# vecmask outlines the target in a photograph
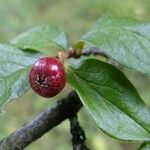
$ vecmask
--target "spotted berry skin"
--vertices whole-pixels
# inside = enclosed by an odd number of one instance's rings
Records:
[[[66,79],[65,70],[63,65],[57,58],[53,57],[45,57],[36,61],[34,65],[32,67],[29,73],[29,82],[31,87],[35,92],[41,96],[46,97],[46,98],[53,97],[59,93],[64,87],[66,83]]]

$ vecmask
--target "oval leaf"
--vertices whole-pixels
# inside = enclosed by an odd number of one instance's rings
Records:
[[[38,58],[42,56],[42,55],[36,52],[31,51],[27,51],[25,52],[11,46],[5,45],[0,44],[0,107],[7,102],[9,102],[9,101],[17,98],[25,93],[29,87],[28,83],[28,79],[27,76],[30,65],[34,63]]]
[[[31,49],[40,51],[45,52],[47,51],[44,51],[53,47],[55,47],[59,48],[63,50],[67,49],[67,40],[66,36],[64,32],[60,27],[53,25],[41,25],[23,33],[14,39],[10,41],[11,43],[16,45],[18,47],[22,49]]]
[[[79,43],[84,42],[93,46],[99,48],[105,52],[105,54],[119,63],[129,68],[131,68],[146,74],[150,75],[150,31],[150,23],[146,23],[138,21],[127,19],[116,18],[116,17],[110,15],[106,15],[98,20],[94,26],[92,27],[88,33],[84,35]]]
[[[69,63],[68,70],[68,81],[72,86],[78,93],[85,107],[99,127],[105,132],[110,135],[116,138],[123,140],[141,140],[150,141],[150,110],[146,107],[144,103],[138,94],[136,90],[130,82],[120,70],[109,64],[100,61],[95,59],[86,59],[84,60],[78,60],[80,61],[75,60],[75,63],[72,59]]]

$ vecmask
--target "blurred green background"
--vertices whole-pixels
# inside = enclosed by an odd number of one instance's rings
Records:
[[[69,39],[69,43],[72,44],[77,41],[100,16],[106,13],[112,13],[118,16],[125,16],[150,21],[150,0],[74,0],[76,1],[70,0],[0,0],[0,41],[5,42],[10,39],[14,37],[18,34],[24,31],[37,25],[46,23],[51,24],[56,24],[62,26],[66,32]],[[46,100],[43,98],[39,97],[31,91],[28,92],[17,101],[13,103],[8,104],[5,108],[2,109],[3,114],[0,118],[0,139],[5,137],[16,129],[20,127],[34,116],[40,112],[54,104],[56,100],[68,93],[68,87],[66,87],[63,92],[51,100]],[[120,141],[115,140],[109,137],[100,131],[90,119],[88,115],[84,109],[79,113],[79,119],[86,132],[87,138],[87,143],[91,150],[134,150],[138,147],[139,143],[131,142],[133,143],[124,143]],[[43,136],[43,137],[26,148],[26,150],[71,150],[71,136],[69,130],[69,121],[65,121],[60,125]],[[143,75],[127,69],[123,70],[137,88],[140,94],[149,107],[150,105],[150,78]]]

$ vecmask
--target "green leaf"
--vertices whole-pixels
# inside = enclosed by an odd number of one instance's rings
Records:
[[[0,107],[10,101],[17,98],[22,95],[27,91],[29,87],[28,83],[28,79],[27,77],[29,68],[38,58],[42,56],[42,55],[34,51],[23,51],[19,49],[15,48],[11,46],[5,45],[0,44]]]
[[[95,47],[102,49],[106,55],[113,59],[119,63],[129,68],[131,68],[146,74],[150,75],[150,27],[150,23],[147,23],[134,20],[130,19],[123,19],[119,18],[109,15],[105,15],[97,21],[95,25],[90,29],[88,33],[84,35],[79,43],[82,46],[81,41],[83,44],[85,43],[89,44]]]
[[[140,147],[138,150],[150,150],[150,142],[144,142]]]
[[[106,133],[118,139],[123,140],[139,140],[150,141],[150,110],[146,106],[142,100],[134,87],[121,71],[109,64],[100,61],[95,59],[85,59],[77,61],[78,60],[70,60],[67,71],[68,77],[68,81],[71,85],[78,93],[84,105],[91,116],[98,126]]]
[[[47,53],[46,49],[47,51],[48,49],[50,54],[50,48],[56,47],[62,50],[68,49],[67,48],[67,40],[66,36],[64,32],[60,27],[52,25],[43,25],[36,27],[28,31],[23,33],[14,39],[10,41],[11,43],[16,45],[18,48],[25,49],[31,49],[41,51]]]

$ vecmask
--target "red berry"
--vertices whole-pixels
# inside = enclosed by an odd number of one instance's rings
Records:
[[[29,73],[29,82],[32,89],[41,96],[49,98],[50,97],[52,97],[58,94],[64,87],[66,83],[65,69],[64,68],[63,64],[57,59],[53,57],[45,57],[36,61],[34,65],[32,67]]]

